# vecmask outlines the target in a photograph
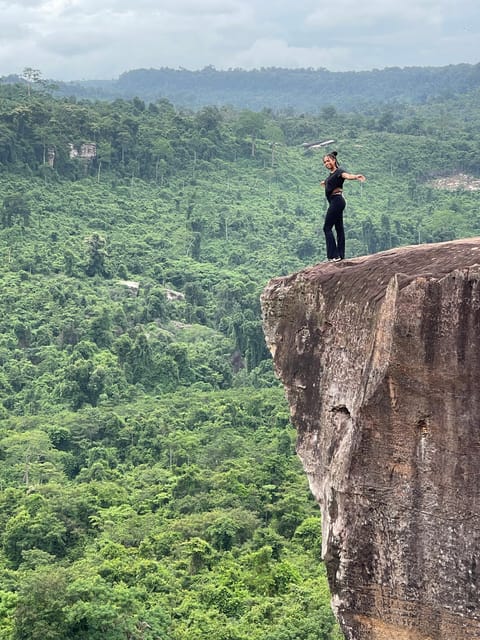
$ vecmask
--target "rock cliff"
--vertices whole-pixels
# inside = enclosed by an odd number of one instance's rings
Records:
[[[366,257],[317,265],[290,276],[271,280],[262,295],[264,330],[276,370],[285,387],[297,436],[297,449],[322,512],[322,547],[332,595],[332,604],[346,638],[350,640],[477,640],[480,634],[480,237],[453,242],[400,248]]]

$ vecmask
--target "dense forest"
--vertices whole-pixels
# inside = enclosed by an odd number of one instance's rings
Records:
[[[259,294],[269,279],[323,260],[322,216],[325,205],[319,182],[323,177],[322,152],[304,144],[329,138],[347,169],[364,173],[368,182],[347,184],[347,255],[356,256],[406,244],[438,241],[480,234],[479,191],[473,189],[480,176],[480,89],[420,103],[381,104],[353,114],[326,104],[316,115],[286,113],[269,107],[258,111],[210,105],[191,111],[164,98],[99,100],[59,97],[37,76],[27,73],[25,82],[0,84],[0,460],[0,640],[333,640],[341,637],[330,610],[328,588],[320,555],[321,537],[318,507],[314,504],[295,453],[295,438],[282,390],[274,376],[261,329]]]
[[[260,111],[266,107],[279,111],[317,113],[325,106],[335,105],[341,111],[363,112],[379,104],[419,104],[465,93],[480,88],[480,63],[475,65],[461,64],[438,67],[394,67],[364,71],[332,72],[323,68],[289,69],[273,67],[249,70],[241,69],[218,70],[212,66],[197,70],[163,68],[135,69],[122,73],[117,79],[91,80],[72,82],[55,82],[57,96],[113,100],[139,98],[147,102],[154,102],[164,97],[178,106],[196,109],[206,106],[231,106],[237,109]],[[19,76],[14,75],[3,78],[0,82],[19,82]]]

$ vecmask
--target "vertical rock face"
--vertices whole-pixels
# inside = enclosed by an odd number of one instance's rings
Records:
[[[403,248],[338,263],[326,263],[270,282],[262,296],[264,330],[278,374],[285,388],[297,434],[297,449],[322,512],[323,553],[327,568],[333,605],[346,638],[350,640],[470,640],[480,636],[480,237],[467,240]]]

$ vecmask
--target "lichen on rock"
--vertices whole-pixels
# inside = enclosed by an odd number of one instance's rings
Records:
[[[297,450],[322,511],[322,552],[326,563],[334,610],[347,640],[471,640],[480,636],[480,237],[444,243],[399,248],[366,257],[317,265],[292,275],[273,279],[261,294],[264,330],[278,376],[283,382],[297,434]]]

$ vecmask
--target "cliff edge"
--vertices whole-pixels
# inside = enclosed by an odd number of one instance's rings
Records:
[[[347,640],[474,640],[480,636],[480,237],[438,244],[405,247],[337,263],[323,263],[287,277],[272,279],[262,294],[264,330],[278,376],[283,381],[297,435],[297,449],[322,512],[322,544],[334,609]]]

